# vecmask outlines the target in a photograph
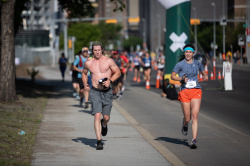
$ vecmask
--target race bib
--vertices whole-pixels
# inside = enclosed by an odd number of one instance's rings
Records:
[[[134,62],[134,65],[137,66],[139,65],[139,62]]]
[[[197,83],[196,85],[196,81],[191,80],[187,82],[185,86],[187,88],[192,88],[196,87]]]
[[[150,63],[145,63],[145,67],[149,67],[150,65]]]

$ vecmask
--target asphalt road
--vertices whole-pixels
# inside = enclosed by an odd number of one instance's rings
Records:
[[[171,101],[160,97],[161,89],[155,89],[155,75],[156,71],[153,70],[151,88],[151,90],[146,90],[144,80],[140,83],[135,83],[132,81],[133,73],[129,72],[126,82],[126,89],[122,99],[116,102],[123,108],[146,130],[158,141],[180,159],[184,164],[193,166],[197,165],[249,165],[250,157],[250,124],[248,119],[250,116],[250,109],[248,108],[249,98],[249,88],[246,86],[250,85],[250,80],[249,76],[250,70],[238,70],[234,69],[232,77],[233,79],[233,91],[224,91],[220,88],[223,86],[223,80],[212,80],[201,83],[203,90],[203,94],[202,103],[199,116],[198,149],[192,151],[189,147],[189,144],[192,138],[191,129],[188,136],[183,136],[181,132],[181,126],[183,117],[180,105],[178,101]]]

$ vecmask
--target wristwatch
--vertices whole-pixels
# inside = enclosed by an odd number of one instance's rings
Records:
[[[111,79],[108,80],[110,80],[110,84],[114,83],[112,82]]]

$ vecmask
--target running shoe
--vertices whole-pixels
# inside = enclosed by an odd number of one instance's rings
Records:
[[[116,100],[120,100],[120,95],[118,93],[116,96]]]
[[[183,136],[184,134],[186,136],[188,133],[188,123],[186,127],[184,124],[184,120],[183,122],[182,129]]]
[[[106,136],[108,131],[108,128],[106,124],[106,127],[103,127],[103,121],[105,120],[101,119],[102,133],[101,131],[102,136]]]
[[[84,102],[83,107],[84,109],[88,109],[89,107],[87,102]]]
[[[80,106],[83,106],[83,99],[80,99]]]
[[[121,97],[123,96],[123,92],[122,90],[119,94],[120,98]]]
[[[197,147],[197,143],[196,139],[192,139],[190,146],[191,149],[196,149]]]
[[[73,96],[76,97],[77,93],[75,92],[73,92]]]
[[[77,93],[76,98],[76,99],[80,99],[80,97]]]
[[[122,93],[125,89],[125,86],[123,84],[121,92],[122,90]]]
[[[96,150],[103,150],[103,144],[101,140],[97,140],[97,143]]]

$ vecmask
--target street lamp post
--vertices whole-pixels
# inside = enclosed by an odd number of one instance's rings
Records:
[[[223,26],[222,24],[223,28],[223,59],[225,56],[225,51],[226,53],[225,48],[225,26],[226,22],[224,22],[225,20],[225,9],[224,0],[223,1],[223,18],[222,22]],[[223,60],[225,60],[224,58]]]
[[[194,28],[195,32],[195,49],[198,50],[197,43],[197,24],[194,25],[195,30]],[[194,13],[194,17],[196,20],[197,16],[196,9],[197,8],[193,7]]]
[[[161,21],[160,23],[161,19],[159,14],[157,14],[158,20],[158,47],[157,52],[161,51],[160,50],[161,44]]]
[[[146,45],[146,19],[144,18],[142,18],[143,26],[143,46],[146,51],[147,46]]]
[[[213,31],[213,51],[214,55],[213,57],[215,60],[216,56],[216,25],[215,27],[216,23],[216,7],[214,2],[211,3],[211,4],[214,8],[214,16]]]
[[[214,2],[211,3],[211,4],[214,8],[214,30],[213,34],[214,32],[213,47],[214,52],[213,63],[213,68],[214,72],[213,75],[213,79],[217,78],[216,77],[216,63],[215,65],[216,60],[215,62],[216,56],[216,25],[215,27],[216,19],[216,7]]]

